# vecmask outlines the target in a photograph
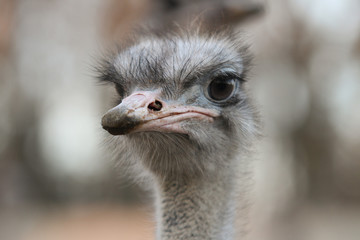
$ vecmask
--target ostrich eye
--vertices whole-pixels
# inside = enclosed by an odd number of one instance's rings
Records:
[[[124,97],[125,93],[125,90],[122,85],[118,84],[117,85],[116,83],[115,88],[117,92],[120,96],[120,97]]]
[[[235,90],[236,86],[236,80],[234,79],[215,79],[209,84],[208,89],[208,96],[212,99],[210,100],[221,101],[226,100],[231,97]]]

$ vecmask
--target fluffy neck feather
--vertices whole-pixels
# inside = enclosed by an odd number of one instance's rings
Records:
[[[234,232],[235,204],[234,178],[234,168],[228,168],[227,171],[220,171],[210,177],[203,176],[194,180],[184,181],[174,180],[170,178],[156,183],[156,193],[157,199],[156,203],[157,217],[157,240],[229,240],[233,239]]]
[[[202,149],[189,142],[188,138],[176,135],[172,136],[158,133],[138,134],[127,139],[129,150],[141,161],[131,161],[141,163],[137,167],[140,173],[147,169],[147,173],[154,181],[155,185],[157,228],[157,240],[230,240],[234,238],[234,221],[237,204],[235,200],[238,195],[238,175],[239,165],[244,172],[240,176],[243,184],[248,176],[245,172],[249,164],[237,158],[243,150],[238,148],[239,144],[235,141],[226,146],[217,145],[213,148],[217,150]],[[222,141],[212,141],[220,145]],[[129,146],[137,146],[132,148]]]

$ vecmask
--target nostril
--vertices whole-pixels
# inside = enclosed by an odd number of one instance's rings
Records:
[[[156,100],[155,102],[151,102],[148,106],[148,109],[154,111],[160,111],[162,108],[162,104],[161,102]]]

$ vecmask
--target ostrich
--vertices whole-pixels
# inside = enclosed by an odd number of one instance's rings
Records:
[[[154,190],[157,227],[156,232],[156,240],[230,240],[234,238],[235,232],[234,224],[238,193],[237,186],[243,186],[248,177],[243,174],[249,164],[244,157],[257,132],[256,115],[250,103],[245,86],[250,61],[247,49],[234,34],[227,31],[212,33],[195,30],[152,36],[138,37],[135,41],[104,60],[99,68],[100,81],[113,83],[119,97],[118,105],[106,112],[102,119],[102,127],[113,135],[111,144],[117,149],[116,158],[131,165],[134,172],[150,181]]]

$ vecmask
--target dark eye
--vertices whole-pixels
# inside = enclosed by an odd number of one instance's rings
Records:
[[[208,89],[208,94],[209,96],[212,100],[221,101],[225,100],[232,96],[233,92],[235,91],[236,85],[236,80],[234,79],[215,79],[209,84]]]
[[[119,84],[115,84],[115,88],[117,92],[120,96],[120,97],[124,97],[125,93],[125,91],[123,87],[121,87],[123,86]]]

